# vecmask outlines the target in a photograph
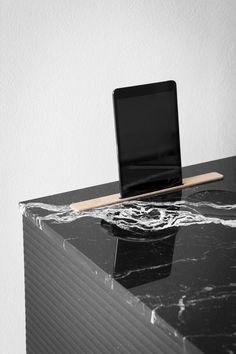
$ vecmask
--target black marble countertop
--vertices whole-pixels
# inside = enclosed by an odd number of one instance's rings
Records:
[[[37,199],[20,203],[22,213],[58,243],[66,253],[71,247],[88,262],[91,269],[112,291],[121,286],[126,289],[126,301],[144,316],[155,326],[162,327],[170,337],[182,339],[184,348],[190,342],[204,353],[236,353],[236,175],[236,157],[228,158],[183,168],[184,177],[215,171],[224,174],[224,180],[160,196],[133,201],[83,212],[73,212],[68,205],[72,203],[118,192],[119,188],[118,182],[106,184]]]

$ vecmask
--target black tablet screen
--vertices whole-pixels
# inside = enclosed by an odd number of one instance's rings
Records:
[[[119,167],[121,191],[121,197],[127,197],[153,191],[167,187],[178,185],[182,183],[179,139],[178,116],[176,85],[174,81],[165,82],[131,87],[116,89],[113,94],[118,150]]]

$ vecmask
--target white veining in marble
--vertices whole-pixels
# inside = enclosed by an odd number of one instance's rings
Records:
[[[210,216],[205,215],[199,211],[199,208],[206,207],[211,210],[236,210],[236,204],[220,204],[208,202],[193,202],[185,200],[180,201],[166,202],[142,201],[132,201],[113,205],[81,212],[73,211],[69,205],[54,205],[42,203],[32,203],[20,204],[20,208],[23,215],[33,217],[37,225],[42,228],[42,221],[50,221],[54,223],[70,223],[85,217],[99,218],[122,229],[129,231],[150,232],[154,232],[163,230],[174,227],[187,226],[195,224],[219,224],[230,227],[236,228],[236,219],[226,219],[222,217]],[[44,216],[38,216],[33,209],[39,209],[50,212]]]
[[[191,258],[187,257],[174,260],[171,261],[171,262],[159,264],[154,266],[147,266],[143,268],[130,269],[130,270],[122,272],[121,274],[116,273],[116,279],[121,279],[126,277],[133,273],[140,273],[147,270],[157,270],[163,268],[167,268],[165,267],[171,266],[178,263],[191,262],[196,262],[204,260],[206,260],[207,256],[210,251],[206,251],[199,257],[193,257]]]
[[[182,294],[178,301],[172,302],[171,299],[172,293],[169,299],[162,299],[162,297],[158,295],[154,295],[148,294],[136,296],[142,301],[148,299],[153,309],[152,310],[150,321],[153,325],[155,323],[158,317],[158,311],[163,308],[171,308],[176,307],[178,310],[178,315],[179,323],[185,323],[184,315],[185,311],[200,304],[200,305],[206,303],[205,306],[207,306],[214,301],[219,308],[223,302],[221,301],[227,301],[229,298],[236,297],[236,284],[231,283],[218,286],[212,285],[207,286],[199,290],[187,289],[183,287]],[[202,308],[198,306],[198,311]]]

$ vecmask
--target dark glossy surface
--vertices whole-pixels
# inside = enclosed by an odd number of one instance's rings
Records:
[[[143,85],[119,89],[115,90],[114,97],[114,105],[118,151],[119,169],[120,173],[121,193],[122,197],[126,197],[140,194],[171,186],[182,184],[179,138],[177,98],[176,85],[174,81],[168,81],[154,84]]]
[[[219,182],[187,189],[181,192],[89,211],[82,214],[70,211],[68,204],[86,199],[117,192],[119,184],[113,183],[43,198],[23,203],[22,209],[26,216],[30,218],[66,250],[71,245],[85,255],[114,280],[112,287],[116,292],[116,281],[122,285],[137,303],[143,303],[150,314],[150,322],[154,325],[161,326],[175,336],[183,338],[183,347],[189,341],[205,353],[235,353],[236,346],[236,235],[236,158],[229,158],[190,167],[184,169],[184,176],[216,171],[224,174],[224,180]]]

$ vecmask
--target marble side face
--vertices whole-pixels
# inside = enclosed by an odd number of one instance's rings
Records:
[[[189,341],[205,353],[236,353],[236,178],[232,173],[236,168],[236,157],[185,169],[187,173],[198,174],[215,170],[226,175],[224,181],[192,188],[161,196],[138,200],[82,212],[75,212],[70,209],[69,204],[83,199],[96,197],[96,188],[71,192],[21,203],[20,207],[23,214],[34,221],[37,226],[47,233],[51,232],[61,238],[61,246],[65,252],[72,246],[93,261],[95,265],[106,273],[113,289],[116,282],[122,285],[130,295],[130,306],[136,303],[143,303],[150,313],[150,322],[154,325],[165,327],[175,336],[180,336],[184,344]],[[101,186],[98,193],[105,194],[117,191],[117,183]]]

